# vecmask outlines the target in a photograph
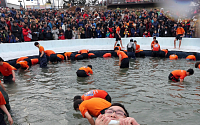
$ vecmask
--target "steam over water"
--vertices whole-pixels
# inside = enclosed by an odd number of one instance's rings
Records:
[[[200,123],[200,69],[195,69],[195,75],[185,78],[184,84],[175,83],[168,81],[168,74],[172,71],[178,69],[186,70],[194,67],[194,62],[187,62],[184,58],[176,61],[171,61],[167,59],[155,59],[148,57],[130,61],[130,69],[119,69],[118,62],[118,58],[105,59],[101,58],[71,62],[66,62],[53,65],[48,65],[49,69],[42,69],[37,65],[31,67],[30,72],[16,71],[17,80],[16,83],[11,85],[7,85],[6,88],[9,94],[12,111],[11,112],[15,125],[89,125],[87,119],[83,118],[79,112],[74,112],[72,100],[75,95],[80,95],[92,89],[102,89],[107,91],[112,98],[112,102],[119,102],[125,105],[129,112],[130,116],[135,118],[140,124],[157,125],[196,125]],[[82,66],[85,66],[92,63],[94,73],[91,77],[83,78],[77,78],[76,74],[76,70]]]

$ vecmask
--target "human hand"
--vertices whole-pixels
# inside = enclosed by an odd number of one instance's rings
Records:
[[[108,125],[111,120],[111,118],[107,117],[103,116],[105,115],[100,114],[97,118],[95,122],[95,125]]]
[[[13,120],[11,116],[8,116],[8,120],[10,124],[11,125],[13,124]]]
[[[126,117],[128,118],[124,118],[120,119],[120,125],[139,125],[135,119],[130,117]]]
[[[12,81],[15,82],[15,77],[14,78],[13,76]]]

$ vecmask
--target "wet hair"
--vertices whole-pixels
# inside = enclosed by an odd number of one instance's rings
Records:
[[[120,44],[117,44],[117,46],[120,46]]]
[[[155,42],[158,43],[157,39]]]
[[[79,95],[75,95],[77,96],[74,96],[73,102],[74,102],[79,99],[81,99],[81,96]]]
[[[88,65],[88,68],[89,66],[92,70],[92,65]]]
[[[134,42],[137,42],[135,39]]]
[[[76,109],[80,107],[79,106],[83,101],[84,100],[78,99],[74,102],[73,106],[75,111],[76,110],[78,110]]]
[[[190,75],[193,75],[194,74],[194,70],[192,69],[188,69],[187,72],[189,72]]]
[[[124,112],[125,110],[126,117],[129,117],[129,113],[128,112],[125,108],[124,105],[123,105],[119,103],[113,103],[110,107],[114,106],[118,106],[122,108],[123,108]]]
[[[1,58],[0,56],[0,61],[5,61]]]
[[[115,52],[115,50],[119,50],[118,46],[117,48],[116,46],[114,49]]]
[[[40,44],[37,42],[34,43],[35,47],[36,46]]]
[[[195,64],[195,68],[199,68],[198,67],[200,63],[200,62],[196,62]]]
[[[130,39],[130,42],[133,42],[133,39]]]
[[[156,39],[156,36],[154,36],[153,39]]]
[[[15,67],[17,69],[18,69],[22,66],[20,64],[16,64]]]

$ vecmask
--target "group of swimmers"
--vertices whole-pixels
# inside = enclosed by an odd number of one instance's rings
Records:
[[[130,118],[127,111],[122,104],[117,103],[111,104],[111,98],[108,93],[103,90],[93,90],[81,96],[74,97],[74,109],[81,111],[83,117],[87,118],[91,125],[107,125],[110,121],[114,120],[118,120],[123,125],[138,125],[134,118]],[[26,72],[31,66],[39,63],[41,68],[47,67],[48,62],[53,63],[61,62],[65,60],[78,60],[90,58],[96,58],[97,56],[93,53],[89,53],[89,50],[80,50],[77,54],[70,52],[65,52],[62,54],[57,54],[52,50],[44,50],[44,47],[37,42],[35,42],[34,45],[39,48],[39,58],[22,57],[17,60],[15,65],[11,65],[5,61],[0,57],[0,71],[3,76],[4,83],[10,83],[15,81],[15,74],[14,70],[16,70],[20,68],[25,69]],[[127,46],[127,50],[122,50],[120,45],[114,46],[114,53],[106,53],[102,56],[105,58],[113,56],[119,56],[119,64],[120,68],[129,68],[129,61],[132,57],[134,59],[137,57],[145,57],[145,54],[143,50],[140,50],[140,45],[138,45],[136,40],[131,39]],[[183,70],[178,70],[172,71],[169,75],[169,80],[176,82],[182,82],[186,76],[194,75],[194,69],[188,69],[187,71]],[[151,44],[152,52],[152,57],[166,57],[168,53],[167,49],[161,49],[159,44],[155,36]],[[79,68],[76,73],[78,77],[85,77],[90,76],[89,73],[93,75],[92,65],[87,65],[89,66]],[[13,121],[8,111],[4,107],[6,103],[1,92],[0,93],[0,100],[4,100],[0,104],[0,108],[8,115],[8,120],[12,125]],[[192,60],[196,61],[195,53],[186,57],[187,60]],[[170,60],[177,60],[178,56],[174,54],[169,56]],[[195,68],[200,68],[200,62],[195,63]],[[92,116],[98,117],[94,123]]]

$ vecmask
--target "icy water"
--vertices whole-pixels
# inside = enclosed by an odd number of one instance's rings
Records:
[[[142,58],[130,61],[130,69],[120,69],[118,65],[118,58],[105,59],[101,58],[71,62],[65,62],[54,65],[49,65],[49,69],[42,69],[37,65],[31,67],[30,72],[17,71],[16,74],[17,79],[15,84],[7,85],[6,88],[10,96],[11,112],[15,125],[89,125],[87,119],[82,118],[81,113],[73,111],[73,105],[72,100],[75,95],[81,95],[90,90],[95,89],[102,89],[107,91],[112,98],[112,102],[119,102],[125,105],[129,112],[130,116],[135,118],[140,125],[196,125],[200,123],[200,70],[195,68],[195,75],[185,78],[184,84],[175,83],[168,81],[168,74],[175,69],[181,69],[186,70],[189,68],[193,68],[195,62],[188,62],[184,59],[180,59],[176,61],[171,61],[167,59],[160,59],[148,57],[146,58]],[[77,78],[76,73],[77,69],[92,63],[94,73],[91,77],[83,78]]]

